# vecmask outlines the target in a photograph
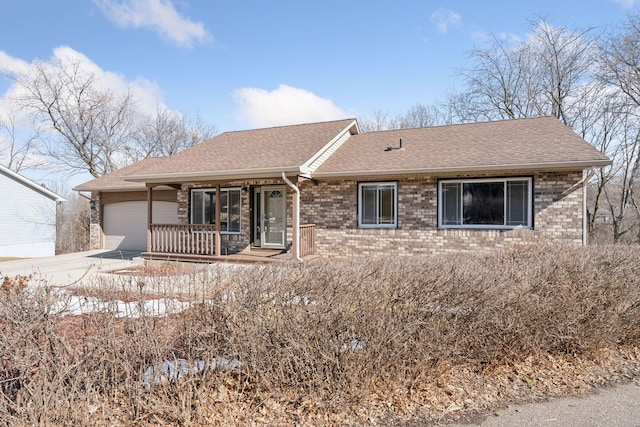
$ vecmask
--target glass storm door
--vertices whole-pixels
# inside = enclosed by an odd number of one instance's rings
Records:
[[[286,198],[285,187],[264,187],[260,190],[261,214],[262,230],[260,242],[262,247],[283,248],[286,246]]]

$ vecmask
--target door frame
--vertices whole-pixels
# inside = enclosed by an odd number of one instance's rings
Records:
[[[251,222],[252,226],[251,233],[252,246],[258,248],[281,249],[285,249],[287,245],[287,194],[285,185],[264,185],[262,186],[253,186],[251,192],[251,209],[252,213]],[[267,243],[265,237],[267,229],[264,225],[264,219],[263,215],[265,203],[264,192],[277,190],[282,192],[283,234],[282,242],[276,243]]]

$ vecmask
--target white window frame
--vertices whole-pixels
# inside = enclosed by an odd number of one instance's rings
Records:
[[[523,229],[533,229],[533,181],[532,177],[520,176],[522,177],[494,178],[462,179],[447,179],[438,181],[438,228],[443,229],[496,229],[500,230]],[[505,187],[504,214],[504,220],[506,224],[507,216],[507,197],[506,184],[510,181],[527,181],[528,184],[527,189],[528,202],[527,217],[527,225],[514,225],[516,226],[506,225],[472,224],[443,224],[444,213],[443,210],[443,193],[442,188],[443,184],[458,184],[462,185],[466,183],[504,183]],[[462,217],[464,192],[460,190],[460,217]]]
[[[228,198],[228,191],[237,191],[239,194],[240,212],[239,231],[227,231],[221,230],[220,234],[231,235],[238,235],[242,233],[242,191],[241,187],[225,187],[220,189],[221,191],[221,201],[222,199],[223,193],[227,193]],[[190,223],[194,225],[194,214],[193,207],[194,203],[193,198],[194,198],[194,194],[199,192],[203,193],[207,192],[214,193],[216,192],[216,188],[198,188],[196,189],[191,189],[190,200]],[[203,207],[203,218],[204,216],[204,205]],[[228,206],[228,199],[227,204]]]
[[[388,182],[366,182],[358,183],[358,228],[397,228],[398,220],[398,187],[397,182],[393,181]],[[362,187],[370,187],[372,186],[392,186],[394,191],[393,210],[393,216],[394,222],[391,224],[378,223],[374,224],[363,224],[363,217]],[[376,201],[376,212],[378,212],[378,198]],[[379,218],[377,217],[375,222],[379,222]]]

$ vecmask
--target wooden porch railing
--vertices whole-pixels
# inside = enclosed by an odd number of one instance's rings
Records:
[[[302,257],[315,254],[316,236],[316,224],[305,224],[300,226],[300,257]]]
[[[215,225],[207,224],[151,224],[151,252],[202,255],[215,255]]]
[[[151,252],[175,254],[215,255],[215,225],[209,224],[204,225],[198,224],[151,224]],[[316,224],[306,224],[300,226],[300,256],[302,257],[315,254],[316,236]]]

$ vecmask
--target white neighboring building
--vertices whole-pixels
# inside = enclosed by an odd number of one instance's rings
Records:
[[[57,203],[65,201],[65,199],[40,185],[0,165],[0,257],[38,257],[55,255],[56,221],[56,209]]]

